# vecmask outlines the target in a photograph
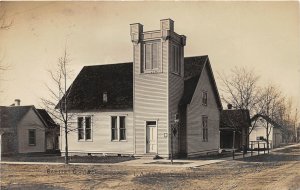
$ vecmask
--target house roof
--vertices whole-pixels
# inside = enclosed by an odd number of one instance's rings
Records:
[[[278,129],[284,130],[285,128],[281,125],[269,117],[265,115],[261,114],[257,114],[255,115],[251,118],[251,122],[252,122],[258,119],[258,118],[262,118],[269,123],[275,128],[280,128]]]
[[[28,105],[30,106],[0,106],[0,128],[12,128],[17,126],[18,124],[31,109],[33,110],[46,127],[52,127],[56,126],[55,122],[52,119],[44,109],[37,109],[32,105]],[[53,124],[54,122],[54,126]]]
[[[4,106],[0,106],[0,127],[3,128],[15,127],[22,119],[25,115],[33,106],[14,106],[8,107]]]
[[[68,90],[68,106],[69,110],[88,110],[111,109],[133,109],[133,62],[128,62],[126,63],[110,64],[106,65],[86,66],[82,69]],[[184,94],[181,101],[181,104],[188,104],[192,98],[203,69],[207,65],[209,70],[209,74],[212,81],[214,91],[218,100],[218,104],[221,108],[221,103],[215,83],[207,55],[203,56],[197,56],[184,58],[184,75],[185,85]],[[103,93],[107,92],[107,102],[103,102]]]
[[[221,111],[220,124],[220,129],[240,129],[243,127],[249,127],[251,126],[251,122],[250,117],[249,110],[242,109],[238,109],[236,110],[223,110]]]
[[[184,60],[184,72],[185,70],[184,77],[184,93],[182,98],[180,102],[180,105],[185,105],[190,103],[191,101],[197,86],[200,77],[205,67],[208,71],[209,79],[212,85],[213,91],[215,95],[218,107],[221,111],[222,107],[222,106],[220,98],[216,84],[211,67],[209,59],[207,55],[203,56],[187,57]]]
[[[129,62],[129,63],[110,64],[106,65],[88,66],[83,67],[81,71],[74,81],[72,85],[69,89],[70,92],[68,100],[68,106],[70,110],[84,110],[120,108],[123,109],[132,109],[133,105],[133,64]],[[103,102],[103,93],[107,92],[107,103]]]
[[[58,126],[50,116],[46,110],[42,109],[37,109],[37,111],[46,124],[47,124],[46,127],[51,128],[57,127]]]
[[[199,77],[201,74],[206,62],[207,62],[208,58],[208,56],[206,55],[202,56],[186,57],[184,59],[184,79],[187,80],[190,78],[197,76]]]

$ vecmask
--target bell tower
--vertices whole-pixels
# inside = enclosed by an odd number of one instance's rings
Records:
[[[143,25],[139,23],[135,23],[130,25],[131,40],[133,44],[133,91],[134,105],[133,109],[134,113],[135,154],[140,155],[151,153],[166,157],[170,156],[170,124],[174,121],[174,116],[178,111],[178,105],[183,93],[184,85],[183,76],[184,78],[184,49],[186,38],[184,35],[180,35],[174,32],[174,21],[170,19],[164,19],[160,21],[160,30],[147,31],[143,31]],[[175,138],[174,143],[178,145],[178,139]]]

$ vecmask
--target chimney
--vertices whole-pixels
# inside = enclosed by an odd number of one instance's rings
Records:
[[[228,104],[227,107],[230,111],[232,108],[232,104]]]
[[[20,104],[21,100],[19,99],[15,99],[14,102],[15,102],[14,105],[16,106],[20,106]]]

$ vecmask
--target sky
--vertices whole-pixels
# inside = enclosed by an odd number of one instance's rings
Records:
[[[129,30],[129,24],[138,22],[144,25],[144,31],[160,29],[160,19],[170,18],[174,20],[175,32],[187,36],[187,42],[185,48],[185,56],[208,55],[211,63],[218,87],[222,86],[217,73],[224,73],[229,74],[231,69],[236,66],[244,66],[255,71],[260,77],[260,83],[263,85],[271,83],[279,86],[285,95],[293,98],[295,104],[300,105],[300,69],[299,2],[262,2],[258,1],[248,2],[179,2],[92,2],[1,2],[0,11],[5,11],[7,21],[13,20],[12,26],[7,30],[0,30],[0,61],[9,66],[9,70],[1,74],[0,78],[4,79],[1,83],[0,105],[11,105],[15,99],[21,99],[21,105],[34,105],[39,108],[41,104],[40,99],[50,96],[46,86],[50,81],[49,70],[53,70],[58,61],[58,58],[62,56],[66,47],[71,67],[73,71],[70,80],[72,82],[83,66],[127,62],[132,61],[133,57],[132,45]]]

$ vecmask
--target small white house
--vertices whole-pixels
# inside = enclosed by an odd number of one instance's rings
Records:
[[[143,31],[143,25],[138,23],[130,25],[130,33],[133,46],[133,62],[105,65],[85,66],[76,78],[69,90],[68,103],[68,111],[74,115],[70,126],[74,132],[70,133],[68,137],[70,155],[79,154],[118,154],[147,155],[157,155],[167,158],[171,153],[171,145],[173,144],[175,156],[191,157],[210,152],[218,152],[220,142],[219,129],[220,112],[222,108],[220,99],[208,56],[184,57],[184,48],[186,41],[186,36],[177,34],[174,30],[174,22],[170,19],[162,19],[160,23],[160,29],[152,31]],[[64,154],[64,134],[61,130],[62,153]],[[171,144],[171,132],[175,131],[175,136]],[[175,125],[175,117],[179,119],[179,124]],[[174,125],[176,129],[172,130]]]
[[[250,134],[249,139],[251,145],[251,141],[257,141],[261,143],[260,149],[261,147],[262,149],[264,145],[262,144],[266,144],[267,137],[267,133],[269,133],[269,142],[270,148],[275,148],[280,146],[283,142],[283,134],[282,129],[269,123],[269,127],[267,132],[267,129],[265,120],[262,120],[262,119],[258,121],[257,122],[255,126]],[[255,143],[254,143],[253,148],[257,148],[259,144]],[[267,145],[265,145],[265,148],[267,148]]]
[[[41,109],[36,109],[33,105],[27,106],[20,106],[20,100],[17,99],[15,104],[8,106],[0,106],[0,127],[3,132],[2,139],[2,145],[1,150],[3,154],[33,153],[40,152],[46,152],[46,150],[52,150],[59,147],[57,145],[58,135],[59,131],[57,131],[58,127],[51,118],[45,110]]]

